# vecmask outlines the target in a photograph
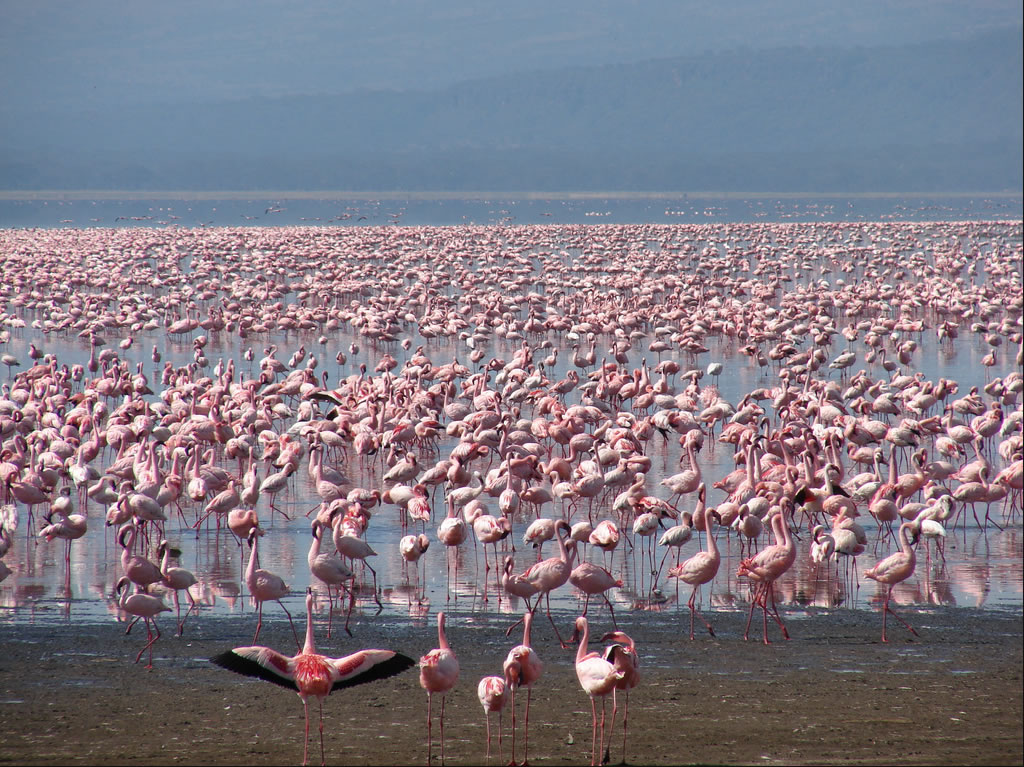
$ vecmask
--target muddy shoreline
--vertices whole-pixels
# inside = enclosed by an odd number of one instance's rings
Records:
[[[772,626],[765,647],[756,616],[750,641],[742,640],[746,611],[718,611],[713,615],[717,635],[688,640],[688,618],[682,613],[620,615],[619,625],[637,641],[644,676],[630,699],[627,761],[631,764],[1022,764],[1024,622],[1020,613],[941,608],[904,610],[921,637],[915,638],[893,623],[888,644],[881,644],[878,612],[851,610],[783,612],[793,639],[784,642]],[[183,638],[172,637],[173,623],[165,621],[151,672],[132,662],[145,637],[139,626],[128,637],[117,623],[0,626],[0,725],[4,732],[0,764],[289,764],[302,762],[302,704],[293,692],[217,668],[206,659],[228,648],[251,643],[252,616],[192,623]],[[392,679],[335,693],[324,704],[327,764],[426,764],[426,698],[413,668]],[[534,690],[530,718],[530,762],[553,765],[590,763],[591,708],[574,675],[574,650],[561,650],[545,618],[535,624],[534,644],[546,667]],[[464,613],[451,609],[448,636],[461,661],[461,676],[446,705],[446,764],[485,763],[484,721],[475,686],[482,676],[496,672],[517,637],[504,638],[510,617]],[[335,634],[329,641],[318,622],[318,651],[339,656],[363,647],[390,647],[416,658],[436,645],[433,613],[428,619],[361,620],[353,638]],[[286,620],[267,621],[259,642],[287,651],[294,645]],[[311,706],[310,763],[319,761],[315,706]],[[612,764],[622,760],[622,730],[617,724],[611,747]],[[596,633],[611,628],[607,615],[592,615]],[[510,712],[506,709],[504,749],[508,760]],[[556,616],[566,631],[572,616]],[[435,763],[439,753],[435,723]]]

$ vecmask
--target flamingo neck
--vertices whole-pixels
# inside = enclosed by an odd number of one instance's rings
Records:
[[[577,652],[576,661],[578,663],[584,660],[588,653],[589,631],[589,625],[586,619],[582,618],[580,621],[582,628],[579,648]]]
[[[450,647],[446,637],[445,628],[446,617],[443,612],[438,614],[438,634],[439,648],[443,650],[450,650]]]
[[[311,655],[315,654],[314,633],[312,612],[313,602],[313,597],[311,593],[307,593],[306,604],[307,619],[306,632],[303,650],[303,654]]]

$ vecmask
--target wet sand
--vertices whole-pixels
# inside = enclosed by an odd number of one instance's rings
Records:
[[[862,610],[783,610],[792,640],[782,640],[775,626],[769,628],[770,645],[764,646],[756,614],[749,641],[742,640],[746,611],[711,611],[717,637],[688,638],[688,614],[639,612],[619,616],[619,626],[637,640],[643,679],[630,698],[627,761],[631,764],[1022,764],[1022,689],[1022,614],[964,609],[900,609],[920,633],[919,639],[891,620],[889,644],[881,644],[879,613]],[[0,626],[0,764],[298,764],[302,757],[302,706],[294,692],[215,667],[206,659],[233,646],[248,644],[254,625],[251,615],[190,623],[183,638],[172,637],[173,621],[164,618],[151,672],[132,662],[146,635],[140,625],[124,637],[124,624]],[[414,668],[394,678],[335,693],[324,704],[327,764],[426,764],[426,699]],[[532,697],[529,759],[532,764],[590,764],[591,707],[574,674],[574,649],[561,650],[544,615],[537,616],[533,643],[546,666]],[[456,605],[450,612],[448,637],[460,660],[461,676],[446,705],[446,763],[453,765],[486,763],[483,712],[475,693],[479,678],[499,671],[505,655],[522,635],[503,636],[512,617],[461,612]],[[354,628],[355,638],[336,635],[329,641],[318,621],[318,651],[334,656],[371,646],[394,648],[416,659],[437,644],[433,612],[428,620],[363,618]],[[286,620],[266,621],[259,642],[287,651],[295,644]],[[311,705],[310,762],[319,762],[315,705]],[[617,723],[611,749],[611,763],[622,761],[622,730]],[[611,629],[607,614],[591,612],[594,632]],[[506,708],[504,754],[508,760],[510,712]],[[570,631],[572,615],[557,615],[560,630]],[[439,764],[436,723],[434,761]]]

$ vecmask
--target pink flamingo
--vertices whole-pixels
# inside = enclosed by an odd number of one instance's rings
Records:
[[[701,585],[711,582],[717,574],[720,564],[721,558],[713,532],[713,524],[721,522],[721,518],[715,510],[711,508],[705,516],[707,535],[707,550],[698,552],[678,566],[669,570],[668,577],[674,577],[694,587],[688,603],[691,612],[690,631],[690,639],[694,640],[694,616],[699,614],[695,606],[696,595]],[[711,626],[701,615],[701,619],[712,637],[716,636]]]
[[[378,555],[364,539],[346,531],[346,521],[349,513],[339,514],[341,507],[336,505],[330,515],[333,532],[333,541],[339,554],[353,562],[357,559],[361,560],[366,568],[370,570],[373,581],[373,595],[379,609],[383,609],[379,596],[375,569],[366,561],[368,557]],[[358,511],[360,507],[356,504],[352,504],[349,511]],[[350,598],[354,599],[354,589]]]
[[[43,538],[48,542],[58,539],[65,540],[65,563],[70,573],[70,554],[72,541],[83,537],[87,531],[87,517],[82,514],[73,513],[73,509],[65,510],[55,507],[44,517],[48,524],[38,532],[38,537]],[[69,493],[69,488],[63,488],[62,494]],[[54,515],[60,517],[56,521],[52,520]]]
[[[578,589],[586,595],[582,616],[586,616],[591,596],[601,594],[609,608],[614,625],[617,625],[613,606],[607,595],[607,591],[613,588],[620,588],[624,585],[622,579],[617,579],[605,568],[591,563],[585,560],[574,567],[570,574],[569,581]]]
[[[160,632],[155,620],[155,616],[164,611],[171,611],[171,608],[166,605],[157,597],[139,592],[130,595],[127,589],[131,582],[127,576],[122,576],[116,585],[115,592],[119,597],[118,605],[125,612],[136,617],[131,620],[125,633],[127,635],[140,618],[145,621],[147,629],[147,642],[139,652],[136,658],[136,664],[140,661],[142,654],[149,649],[149,662],[145,668],[152,669],[152,646],[160,636]]]
[[[255,644],[261,629],[263,603],[268,600],[277,601],[288,616],[297,647],[300,645],[291,615],[280,599],[289,594],[290,590],[281,577],[265,569],[257,569],[256,564],[258,556],[258,527],[250,531],[248,541],[251,550],[245,576],[246,585],[257,606],[258,616],[258,622],[253,640]]]
[[[882,609],[883,619],[881,641],[886,643],[886,614],[891,613],[906,626],[911,633],[918,636],[913,627],[891,609],[889,605],[893,587],[911,576],[916,567],[916,555],[913,546],[917,541],[919,528],[912,522],[903,522],[899,528],[899,535],[901,550],[876,563],[874,567],[864,572],[864,576],[888,586]],[[913,542],[909,539],[913,533]]]
[[[450,492],[447,499],[448,508],[446,517],[437,529],[438,539],[449,549],[458,547],[465,541],[468,535],[468,526],[464,518],[456,513],[454,500]],[[450,566],[446,557],[448,580],[448,599],[451,599],[451,577]],[[457,557],[456,558],[456,583],[458,582]]]
[[[498,542],[508,537],[512,530],[512,524],[510,519],[504,516],[498,517],[488,514],[481,514],[473,520],[472,526],[476,537],[484,548],[485,568],[485,578],[484,601],[487,601],[487,575],[492,569],[486,555],[486,545],[491,544],[494,551],[494,568],[497,574],[498,566],[497,548]]]
[[[195,585],[198,581],[192,572],[184,568],[170,565],[171,549],[166,540],[160,540],[157,552],[161,559],[160,571],[163,577],[162,581],[165,586],[173,590],[174,603],[178,621],[178,636],[182,635],[184,622],[192,611],[199,607],[189,591],[191,586]],[[186,613],[185,618],[181,618],[178,591],[184,591],[190,604]]]
[[[151,584],[163,581],[163,575],[157,565],[144,557],[134,553],[135,543],[139,529],[133,524],[127,523],[119,530],[118,541],[122,548],[121,561],[123,571],[128,578],[144,590]]]
[[[432,747],[432,699],[434,694],[440,694],[442,698],[440,720],[441,763],[444,764],[444,716],[446,695],[457,683],[459,672],[459,664],[456,655],[449,645],[445,631],[445,614],[442,610],[437,617],[439,647],[431,650],[419,660],[420,684],[427,691],[428,699],[428,765],[431,761]]]
[[[485,676],[479,681],[477,691],[478,698],[484,710],[486,727],[487,741],[486,759],[490,759],[491,732],[490,723],[490,714],[495,711],[499,713],[498,737],[499,761],[502,757],[502,714],[509,697],[507,693],[511,685],[518,676],[518,668],[508,667],[504,678],[500,676]]]
[[[588,652],[589,626],[586,618],[581,616],[576,619],[574,637],[579,636],[580,640],[575,663],[577,677],[583,689],[591,699],[592,709],[592,766],[597,764],[598,747],[597,740],[597,727],[596,698],[601,696],[602,702],[601,731],[601,753],[604,749],[605,711],[606,696],[614,691],[619,681],[624,678],[625,673],[597,652]]]
[[[703,436],[700,431],[689,431],[684,438],[685,444],[685,454],[688,458],[690,468],[660,480],[660,484],[672,491],[671,500],[695,491],[701,486],[702,474],[694,452],[698,449],[698,442]]]
[[[623,739],[622,764],[626,764],[626,741],[628,726],[628,715],[629,693],[640,682],[639,659],[633,639],[623,632],[616,630],[606,634],[601,638],[601,642],[610,641],[614,643],[605,650],[605,657],[618,670],[624,674],[617,682],[613,691],[613,710],[609,733],[613,731],[618,707],[617,702],[617,693],[621,690],[625,692],[625,703],[623,709]],[[610,735],[604,754],[604,764],[609,761]]]
[[[323,734],[323,700],[335,690],[392,677],[415,665],[412,658],[390,650],[366,649],[338,659],[317,654],[314,643],[313,612],[314,597],[311,589],[307,589],[306,601],[307,621],[305,641],[301,652],[293,656],[286,656],[275,650],[262,646],[237,647],[211,658],[212,663],[234,672],[259,678],[296,691],[303,703],[305,719],[305,731],[303,765],[308,764],[308,745],[309,729],[308,698],[316,696],[320,710],[319,726],[322,764],[325,764]]]
[[[540,590],[538,585],[525,577],[525,574],[513,574],[514,564],[514,557],[510,555],[505,557],[501,579],[501,584],[504,591],[509,594],[523,599],[526,604],[525,614],[532,613],[532,607],[529,602],[530,598],[539,594]],[[522,621],[517,621],[507,629],[506,636],[510,635],[512,630]]]
[[[527,698],[525,707],[524,740],[524,756],[522,764],[528,764],[528,741],[529,711],[532,694],[532,686],[542,676],[543,664],[538,655],[531,645],[531,631],[533,614],[527,611],[523,620],[524,627],[522,643],[512,648],[509,652],[503,666],[507,682],[511,685],[512,697],[513,734],[512,753],[512,761],[515,762],[515,733],[516,727],[515,704],[515,690],[522,686],[527,686]],[[511,671],[515,672],[513,681],[509,681],[512,677]]]
[[[769,644],[767,633],[768,602],[771,601],[772,617],[780,627],[784,638],[790,639],[786,628],[778,614],[774,598],[773,583],[795,563],[796,551],[784,516],[786,509],[792,507],[792,501],[784,499],[782,511],[772,517],[772,526],[780,542],[763,549],[753,557],[742,560],[737,571],[737,577],[747,577],[757,582],[743,639],[748,639],[749,629],[754,607],[760,605],[764,612],[764,643]]]
[[[617,547],[621,538],[621,532],[617,525],[611,520],[606,519],[601,521],[595,526],[588,539],[589,544],[600,548],[605,552],[605,556]]]
[[[556,526],[558,533],[556,537],[560,552],[558,556],[548,558],[534,564],[523,573],[521,578],[537,586],[538,597],[531,610],[535,613],[540,601],[539,595],[543,594],[545,598],[547,615],[563,649],[569,646],[562,638],[554,622],[550,612],[550,592],[568,582],[572,570],[576,547],[576,541],[566,541],[572,529],[569,524],[563,520],[558,520]]]
[[[352,570],[342,562],[340,558],[321,551],[321,541],[325,525],[321,520],[315,519],[312,523],[312,541],[307,556],[307,561],[311,574],[326,585],[328,594],[329,608],[328,637],[330,639],[333,619],[334,597],[331,591],[331,587],[337,587],[338,597],[342,599],[342,591],[344,582],[354,577]],[[351,609],[346,619],[345,632],[352,636],[348,626]],[[354,603],[350,600],[350,607]]]

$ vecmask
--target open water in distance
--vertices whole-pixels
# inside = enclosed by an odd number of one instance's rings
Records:
[[[376,226],[393,224],[441,226],[507,224],[676,224],[749,222],[1019,220],[1024,216],[1024,199],[1020,196],[862,196],[840,197],[759,196],[618,198],[612,197],[506,199],[499,196],[487,199],[432,199],[426,198],[336,199],[305,196],[301,198],[211,199],[207,196],[180,199],[160,198],[106,199],[14,199],[12,193],[0,200],[0,228],[207,226]]]

